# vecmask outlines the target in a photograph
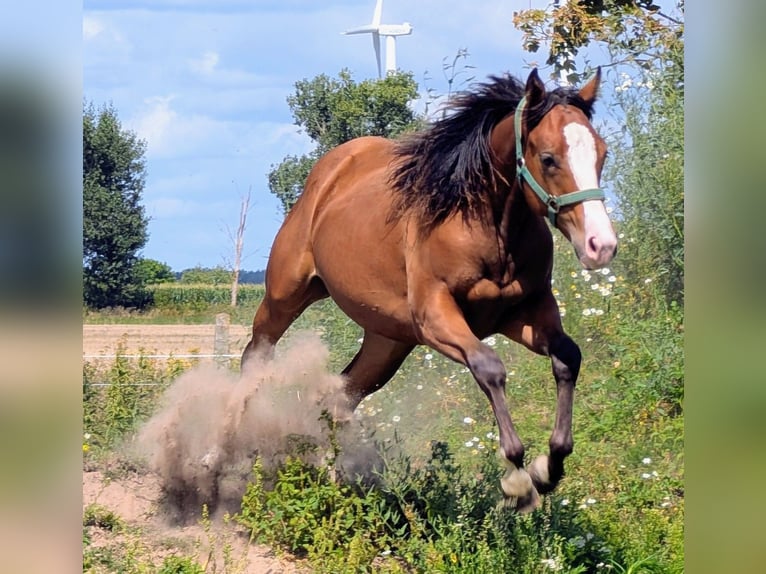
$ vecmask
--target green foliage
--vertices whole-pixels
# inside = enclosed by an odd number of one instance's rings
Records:
[[[311,80],[301,80],[295,84],[296,92],[287,99],[296,122],[317,145],[319,153],[324,153],[344,142],[365,135],[395,136],[413,126],[416,116],[409,106],[409,102],[417,97],[417,85],[410,74],[397,73],[380,80],[364,80],[358,83],[354,81],[350,71],[343,69],[336,79],[322,74]]]
[[[136,429],[138,424],[154,412],[161,394],[177,376],[192,364],[187,360],[172,359],[159,363],[142,355],[137,358],[126,357],[123,348],[118,348],[115,359],[111,362],[96,363],[88,362],[83,364],[83,454],[86,461],[94,460],[116,446],[127,433]]]
[[[550,48],[545,64],[553,67],[553,75],[557,76],[562,72],[567,73],[569,82],[577,83],[589,72],[588,67],[578,70],[576,58],[580,50],[594,42],[606,47],[610,54],[610,66],[625,64],[651,70],[666,57],[666,51],[683,51],[683,20],[684,0],[679,0],[674,7],[681,16],[665,14],[652,0],[573,0],[549,9],[527,9],[514,13],[514,26],[523,33],[523,48],[534,54],[544,45]]]
[[[149,287],[155,309],[162,310],[195,311],[207,310],[214,306],[230,304],[231,289],[230,285],[222,284],[198,284],[181,282],[155,285]],[[251,307],[256,305],[262,300],[264,292],[264,285],[243,284],[239,286],[237,303],[239,307]]]
[[[209,268],[197,266],[197,267],[186,269],[182,271],[179,281],[185,284],[204,284],[217,286],[220,285],[231,285],[232,281],[232,272],[224,267],[220,266]]]
[[[409,104],[417,95],[417,85],[411,74],[397,73],[380,80],[364,80],[358,83],[354,81],[350,72],[344,68],[335,79],[323,74],[310,80],[304,79],[295,84],[296,92],[287,99],[295,121],[316,144],[317,148],[306,156],[289,156],[269,173],[269,188],[281,201],[286,214],[302,192],[306,177],[318,158],[331,149],[354,138],[367,135],[393,137],[418,125],[418,119]]]
[[[99,110],[90,105],[83,110],[83,301],[89,308],[120,307],[140,307],[146,303],[146,296],[136,272],[137,253],[148,240],[147,228],[148,220],[140,203],[145,181],[145,163],[144,156],[146,145],[131,132],[123,129],[114,108],[108,105]]]
[[[123,520],[112,511],[101,505],[95,504],[91,504],[85,508],[83,515],[83,527],[93,526],[111,531],[118,531],[124,527]]]
[[[623,130],[611,145],[615,161],[610,164],[605,176],[612,181],[621,220],[620,229],[624,235],[620,256],[629,282],[638,286],[649,280],[661,296],[658,300],[666,305],[673,301],[684,302],[684,113],[683,52],[672,52],[661,67],[633,78],[623,74],[624,81],[617,94],[618,105],[625,117]]]
[[[288,213],[302,192],[306,180],[318,157],[316,152],[301,156],[288,156],[277,166],[272,168],[268,175],[269,190],[280,200],[284,214]]]
[[[682,540],[678,508],[668,511],[646,502],[665,493],[659,481],[644,488],[645,479],[630,480],[631,496],[622,501],[632,512],[585,496],[580,506],[559,495],[547,498],[541,508],[531,515],[519,516],[496,505],[499,498],[497,461],[491,453],[485,453],[472,468],[456,464],[448,446],[436,442],[426,463],[416,463],[407,455],[389,458],[379,487],[366,489],[333,482],[326,468],[317,469],[296,458],[289,458],[278,471],[272,489],[267,489],[262,463],[257,460],[237,520],[248,528],[255,539],[308,557],[313,571],[341,573],[364,572],[539,572],[548,569],[572,572],[588,572],[607,567],[636,572],[682,571]],[[665,551],[656,551],[664,543]]]
[[[205,574],[205,569],[194,560],[192,558],[172,555],[165,558],[159,571],[158,574]]]
[[[175,281],[175,276],[171,268],[168,264],[153,259],[141,258],[136,263],[135,270],[136,276],[139,282],[144,285],[149,285]]]

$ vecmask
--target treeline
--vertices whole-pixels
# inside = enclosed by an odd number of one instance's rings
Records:
[[[232,282],[232,272],[222,267],[216,267],[212,268],[204,267],[196,267],[174,272],[173,273],[176,282],[213,285],[230,285]],[[265,280],[265,270],[258,270],[254,271],[244,270],[239,270],[238,279],[239,284],[263,284]]]

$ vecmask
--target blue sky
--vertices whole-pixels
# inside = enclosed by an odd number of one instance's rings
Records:
[[[287,155],[307,153],[313,146],[294,124],[286,100],[296,81],[323,73],[333,76],[348,67],[356,80],[376,77],[377,69],[369,36],[342,36],[341,31],[371,22],[375,0],[146,0],[140,1],[85,0],[83,7],[83,98],[97,105],[112,102],[125,126],[147,141],[147,176],[144,198],[151,236],[141,255],[168,263],[174,269],[222,265],[232,258],[233,247],[226,229],[237,225],[241,197],[252,187],[243,269],[265,269],[270,247],[283,218],[277,201],[268,191],[267,172]],[[535,60],[544,61],[544,52],[532,56],[521,51],[521,35],[512,25],[513,10],[528,7],[530,1],[485,0],[480,3],[469,0],[383,0],[383,23],[411,22],[414,34],[397,39],[397,67],[413,72],[422,89],[446,90],[441,63],[466,47],[476,80],[507,71],[525,77]],[[532,6],[546,5],[536,0]]]

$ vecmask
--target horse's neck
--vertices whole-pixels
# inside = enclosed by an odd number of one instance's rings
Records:
[[[494,221],[499,235],[505,242],[510,241],[517,232],[524,227],[531,214],[518,184],[516,172],[515,143],[513,113],[497,124],[493,130],[491,136],[490,145],[493,151],[496,187],[494,195],[491,201]]]
[[[509,185],[503,184],[502,194],[503,198],[501,210],[497,219],[496,217],[496,226],[499,239],[507,246],[513,244],[524,232],[534,215],[530,209],[519,186],[518,181],[514,178]]]

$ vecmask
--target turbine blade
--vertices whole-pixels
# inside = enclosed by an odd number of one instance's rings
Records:
[[[359,34],[366,33],[372,33],[376,32],[378,28],[376,26],[368,25],[354,28],[342,32],[342,34],[347,35]]]
[[[379,25],[381,21],[382,9],[382,0],[377,0],[374,12],[372,23],[374,25]]]
[[[380,53],[381,49],[380,42],[380,36],[376,31],[372,35],[373,44],[375,52],[378,72],[378,77],[382,78],[381,56]]]

